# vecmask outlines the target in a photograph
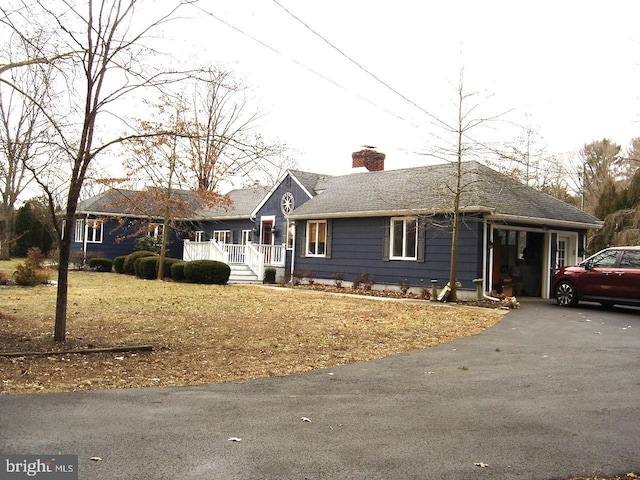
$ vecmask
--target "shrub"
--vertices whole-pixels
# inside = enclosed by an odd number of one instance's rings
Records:
[[[148,256],[146,257],[139,258],[134,262],[135,268],[135,273],[137,277],[144,279],[152,280],[157,278],[157,274],[159,261],[159,257],[153,256]]]
[[[276,277],[276,270],[273,268],[266,268],[264,272],[264,283],[271,284],[275,283]]]
[[[361,286],[366,291],[370,291],[375,283],[375,280],[372,274],[366,273],[362,273],[357,276],[354,280],[352,286],[353,289],[357,289]]]
[[[162,240],[162,236],[151,236],[150,235],[136,239],[135,244],[134,251],[149,251],[159,254],[161,250]]]
[[[171,266],[171,277],[176,281],[183,281],[185,280],[185,276],[184,272],[187,262],[183,261],[178,261],[180,262],[173,263]]]
[[[120,274],[124,273],[124,266],[126,255],[121,255],[123,256],[118,256],[114,258],[113,263],[113,267],[116,272]]]
[[[332,275],[332,279],[334,280],[334,283],[337,288],[342,288],[344,273],[340,272],[339,272]]]
[[[33,247],[28,249],[27,256],[25,264],[31,264],[34,268],[39,269],[43,267],[43,263],[46,257],[45,256],[38,247]]]
[[[303,278],[304,278],[303,274],[304,273],[297,270],[295,270],[291,273],[292,283],[295,287],[296,286],[300,285],[302,277]]]
[[[177,263],[182,262],[184,262],[180,259],[172,258],[165,258],[164,261],[164,277],[167,278],[173,278],[172,266]]]
[[[14,280],[17,285],[26,286],[34,286],[40,284],[45,284],[49,282],[49,275],[44,269],[40,269],[35,265],[27,260],[22,264],[18,264],[16,272],[14,272]]]
[[[227,284],[231,270],[229,266],[225,263],[211,260],[196,260],[187,263],[184,269],[184,272],[186,280],[193,283],[214,284]]]
[[[9,276],[4,273],[5,272],[0,272],[0,285],[8,285],[10,282]]]
[[[131,275],[135,275],[134,264],[137,259],[152,256],[158,256],[154,252],[146,251],[137,251],[130,254],[125,257],[123,273]]]
[[[113,265],[112,260],[105,258],[93,258],[89,260],[89,267],[99,272],[111,272]]]

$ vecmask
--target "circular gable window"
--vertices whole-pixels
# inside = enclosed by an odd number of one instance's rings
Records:
[[[281,209],[283,213],[283,214],[287,214],[291,212],[294,208],[294,198],[292,193],[288,192],[287,192],[282,196],[281,203]]]

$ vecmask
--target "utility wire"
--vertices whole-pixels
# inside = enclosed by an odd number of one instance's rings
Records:
[[[286,55],[280,51],[252,35],[233,25],[225,20],[206,10],[196,5],[196,7],[205,14],[218,21],[235,31],[247,37],[276,54],[285,57],[290,61],[344,91],[357,97],[363,101],[376,108],[380,109],[402,121],[406,122],[417,128],[421,128],[418,125],[408,119],[403,117],[388,109],[379,105],[374,102],[351,90],[339,83],[306,65],[297,60],[296,59]]]
[[[322,35],[316,31],[301,19],[285,7],[277,0],[271,0],[293,18],[300,23],[307,29],[336,51],[342,56],[355,65],[361,70],[392,92],[410,104],[424,113],[438,123],[447,128],[454,131],[457,130],[445,122],[428,111],[381,79],[328,40]]]

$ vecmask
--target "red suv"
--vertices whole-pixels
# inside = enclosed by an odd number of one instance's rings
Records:
[[[603,250],[588,258],[576,266],[563,267],[556,271],[552,279],[551,290],[559,306],[574,306],[581,300],[597,302],[605,306],[611,306],[615,304],[632,305],[640,305],[640,245],[629,247],[614,247]]]

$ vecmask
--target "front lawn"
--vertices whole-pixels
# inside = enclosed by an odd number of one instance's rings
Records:
[[[0,357],[0,393],[19,393],[205,384],[297,373],[347,363],[377,358],[427,347],[480,332],[500,320],[502,311],[436,304],[427,301],[399,302],[278,287],[246,286],[216,286],[142,280],[114,273],[74,272],[70,274],[67,331],[67,342],[59,345],[52,341],[56,290],[55,286],[18,287],[0,286],[0,352],[50,352],[40,356]],[[125,346],[152,345],[153,351],[80,354],[54,352],[64,350]],[[13,272],[16,262],[0,262],[0,271]]]

